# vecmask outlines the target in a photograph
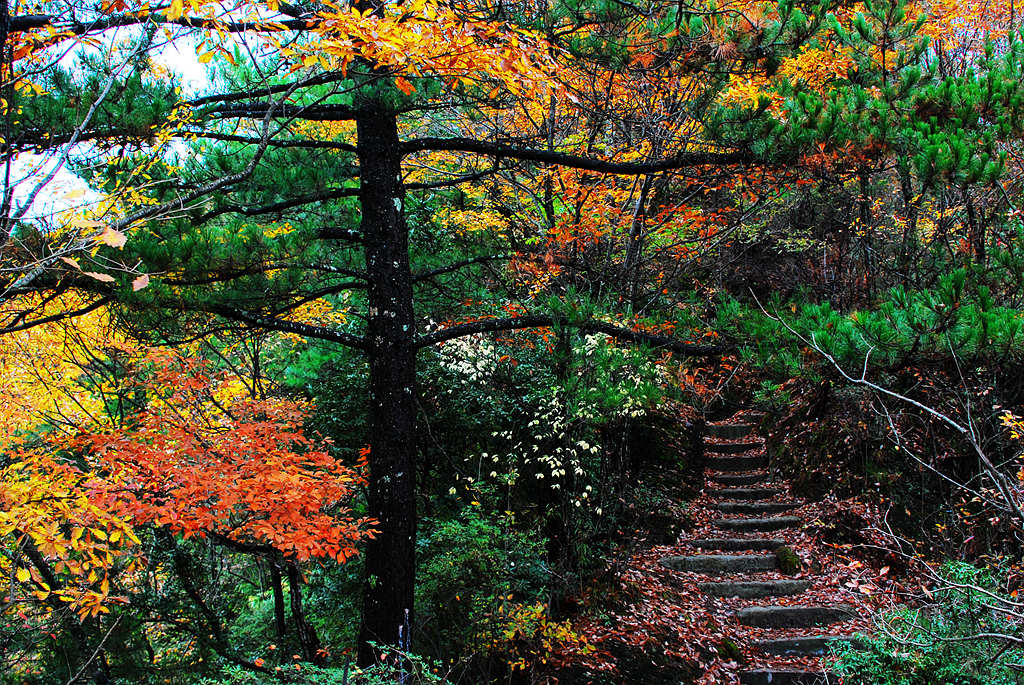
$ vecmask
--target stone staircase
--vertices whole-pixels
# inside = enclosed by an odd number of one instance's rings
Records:
[[[743,654],[738,680],[741,685],[829,685],[840,681],[824,670],[819,661],[833,641],[848,639],[859,610],[821,590],[815,594],[816,578],[802,569],[801,559],[787,545],[786,535],[796,534],[803,521],[791,512],[804,504],[789,497],[789,484],[773,477],[762,439],[758,438],[753,420],[737,422],[737,418],[710,426],[705,446],[708,453],[704,507],[707,519],[698,535],[679,543],[693,552],[661,559],[662,565],[676,572],[696,574],[697,588],[704,596],[710,610],[732,623],[736,634],[745,638],[734,646]]]

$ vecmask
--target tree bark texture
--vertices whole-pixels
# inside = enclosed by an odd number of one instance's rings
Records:
[[[366,574],[359,653],[360,665],[372,664],[380,655],[370,642],[386,647],[408,648],[413,607],[416,521],[415,498],[416,346],[415,342],[412,278],[409,260],[407,227],[403,215],[404,190],[401,179],[401,151],[395,114],[384,110],[361,115],[357,120],[358,152],[360,171],[361,230],[365,250],[366,272],[369,281],[367,339],[369,367],[369,426],[371,446],[368,497],[369,515],[378,521],[379,534],[366,546]]]

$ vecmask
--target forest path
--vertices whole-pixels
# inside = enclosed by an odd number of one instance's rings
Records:
[[[829,644],[871,630],[874,613],[894,609],[906,589],[902,577],[893,578],[889,566],[896,563],[871,528],[883,517],[877,509],[855,499],[839,500],[830,496],[808,503],[793,496],[790,482],[780,478],[769,462],[764,439],[757,432],[765,417],[743,412],[724,421],[709,424],[704,441],[707,459],[696,496],[688,489],[667,496],[651,514],[654,527],[673,520],[677,525],[658,533],[672,542],[638,547],[614,565],[613,582],[595,586],[580,602],[587,609],[575,625],[594,649],[559,662],[558,683],[618,685],[831,685],[839,680],[828,673]],[[658,483],[667,483],[682,476],[669,470],[658,474]]]
[[[703,496],[696,501],[692,515],[704,522],[678,542],[679,554],[663,557],[660,564],[670,569],[687,574],[695,583],[713,620],[731,621],[726,632],[736,636],[735,642],[725,639],[718,649],[742,664],[736,675],[741,685],[825,685],[839,681],[823,667],[822,657],[828,655],[830,642],[847,639],[865,625],[865,607],[853,601],[848,587],[837,587],[828,567],[832,550],[816,547],[813,541],[797,534],[805,520],[795,512],[806,503],[790,496],[790,483],[776,478],[770,467],[763,438],[756,433],[760,415],[741,413],[724,422],[709,424],[705,444],[707,455],[706,484]]]

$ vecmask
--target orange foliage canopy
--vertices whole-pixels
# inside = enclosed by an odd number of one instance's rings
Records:
[[[1005,40],[1011,32],[1021,29],[1020,10],[1009,0],[928,0],[921,3],[921,9],[928,14],[929,19],[924,28],[925,34],[943,43],[946,49],[966,49],[980,52],[987,40]]]
[[[130,380],[118,390],[140,408],[123,422],[87,421],[76,431],[56,432],[6,443],[8,462],[0,472],[0,572],[13,580],[6,601],[35,606],[47,614],[57,599],[83,616],[106,612],[119,591],[131,592],[132,570],[143,560],[137,536],[141,526],[157,526],[183,537],[209,538],[238,552],[281,555],[299,561],[315,558],[345,561],[357,554],[357,542],[373,535],[371,520],[354,516],[347,505],[363,479],[361,470],[344,465],[328,452],[329,442],[306,436],[301,427],[307,408],[297,401],[275,399],[253,400],[227,379],[208,372],[203,364],[168,351],[143,352],[125,370]]]
[[[157,394],[128,426],[81,435],[77,441],[109,475],[109,485],[128,495],[122,505],[135,522],[165,526],[184,537],[209,536],[255,551],[260,546],[274,549],[293,559],[332,558],[342,563],[357,554],[355,543],[371,534],[368,520],[353,518],[343,504],[351,498],[354,488],[364,483],[360,472],[344,465],[328,454],[326,441],[314,442],[301,431],[304,408],[294,401],[241,399],[221,408],[212,391],[218,384],[197,362],[156,351],[148,356],[154,364],[154,386]]]

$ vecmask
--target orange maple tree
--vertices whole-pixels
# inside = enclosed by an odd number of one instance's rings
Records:
[[[3,543],[0,568],[12,581],[7,602],[37,607],[45,618],[62,603],[83,617],[110,612],[110,605],[133,591],[133,571],[146,562],[138,541],[144,527],[156,527],[186,538],[207,538],[230,549],[299,562],[317,558],[344,562],[357,554],[357,542],[373,535],[372,520],[354,515],[348,505],[364,480],[361,467],[348,467],[330,453],[330,442],[306,435],[301,426],[309,407],[293,400],[249,398],[225,375],[211,373],[203,362],[169,351],[140,352],[121,391],[139,405],[123,422],[86,421],[76,430],[53,431],[6,442],[8,463],[0,472],[0,537]]]
[[[108,475],[106,483],[127,496],[121,504],[136,523],[161,525],[186,538],[209,536],[229,544],[266,546],[298,561],[330,557],[342,563],[357,554],[356,542],[372,534],[369,519],[354,517],[345,504],[365,481],[360,471],[344,465],[329,453],[329,441],[309,438],[300,427],[305,414],[302,404],[291,400],[238,398],[225,407],[215,398],[216,381],[197,361],[155,351],[147,356],[153,368],[151,400],[126,426],[87,433],[75,439]]]

